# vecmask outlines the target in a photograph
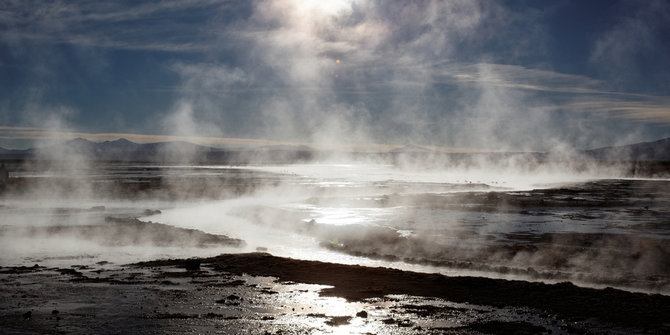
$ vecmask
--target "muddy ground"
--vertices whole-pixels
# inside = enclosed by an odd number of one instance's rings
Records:
[[[228,254],[210,258],[154,261],[127,265],[117,265],[101,262],[93,266],[73,266],[69,268],[46,268],[37,264],[31,267],[5,267],[0,270],[0,332],[4,334],[57,333],[242,333],[265,334],[310,333],[419,334],[555,334],[642,333],[658,334],[670,332],[670,297],[608,289],[600,290],[577,287],[568,283],[552,285],[536,283],[468,277],[450,277],[389,269],[333,264],[276,257],[265,253]]]
[[[462,277],[288,259],[262,253],[221,255],[213,258],[160,260],[126,265],[104,255],[91,261],[85,252],[60,261],[58,265],[24,256],[24,262],[0,266],[0,334],[236,333],[271,334],[306,333],[431,334],[663,334],[670,333],[670,296],[609,288],[601,289],[578,287],[567,281],[664,292],[670,284],[670,217],[669,181],[603,180],[593,182],[517,192],[474,184],[457,193],[429,192],[424,188],[390,181],[373,187],[384,196],[349,197],[304,186],[307,194],[316,194],[306,203],[371,208],[406,207],[408,221],[398,227],[349,225],[332,227],[280,209],[263,207],[240,210],[240,217],[263,216],[272,220],[250,220],[260,229],[277,227],[313,237],[332,251],[371,258],[516,276],[531,281]],[[242,247],[244,236],[226,236],[136,219],[157,211],[123,216],[107,215],[104,199],[196,199],[200,200],[233,198],[283,181],[276,175],[229,168],[213,176],[188,177],[188,168],[168,173],[157,167],[110,167],[107,174],[93,181],[53,177],[13,177],[2,195],[4,200],[48,198],[71,194],[73,190],[102,190],[101,205],[83,211],[96,211],[102,219],[99,223],[71,224],[66,219],[77,215],[72,208],[54,209],[54,213],[65,218],[63,225],[0,226],[0,235],[9,238],[26,236],[72,238],[105,246],[145,246],[205,248]],[[423,209],[456,215],[454,229],[426,226],[413,221]],[[526,228],[565,222],[566,231],[537,231]],[[520,232],[503,230],[507,222],[523,223]],[[542,284],[532,280],[566,281],[558,284]],[[414,230],[408,237],[397,233],[404,228]],[[444,243],[447,235],[459,244]]]

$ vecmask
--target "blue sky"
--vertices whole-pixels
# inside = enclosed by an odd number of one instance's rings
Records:
[[[51,139],[54,133],[95,138],[133,137],[145,140],[170,138],[161,136],[236,138],[321,144],[356,143],[408,144],[505,150],[553,150],[558,147],[588,148],[638,142],[670,137],[670,18],[669,1],[492,1],[486,0],[426,1],[320,0],[89,1],[39,1],[7,0],[0,3],[0,147],[27,147],[33,139]]]

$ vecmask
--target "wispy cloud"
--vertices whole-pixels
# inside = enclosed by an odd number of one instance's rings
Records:
[[[601,117],[622,118],[644,122],[648,122],[670,124],[670,97],[614,91],[609,89],[603,81],[593,79],[587,76],[564,74],[551,71],[531,69],[519,66],[492,64],[484,64],[490,70],[484,73],[478,69],[482,64],[468,64],[458,63],[442,65],[440,74],[436,77],[436,81],[446,84],[460,84],[485,85],[527,91],[552,94],[553,108],[579,113],[585,112],[598,113]]]
[[[219,11],[230,5],[232,1],[218,0],[194,1],[181,1],[130,2],[124,1],[115,2],[81,1],[76,2],[8,1],[0,6],[0,15],[3,28],[0,32],[0,36],[3,40],[16,42],[25,41],[50,44],[65,44],[116,49],[143,50],[152,50],[174,52],[201,52],[211,48],[211,44],[202,38],[202,27],[191,23],[185,24],[182,20],[190,14],[201,15],[203,11]]]
[[[219,39],[231,41],[245,61],[238,70],[246,77],[243,87],[229,85],[230,70],[219,76],[220,64],[198,64],[198,76],[183,76],[188,87],[197,82],[198,91],[220,92],[255,92],[256,105],[241,107],[258,122],[253,125],[272,137],[305,135],[304,139],[318,141],[340,141],[344,138],[387,140],[388,129],[394,129],[393,136],[425,143],[472,143],[484,147],[494,145],[517,146],[524,141],[544,146],[573,138],[572,132],[580,128],[579,119],[584,112],[597,113],[599,117],[640,122],[668,122],[665,113],[667,102],[663,97],[614,91],[609,83],[591,77],[514,64],[516,59],[525,55],[529,46],[541,45],[543,37],[538,13],[532,11],[521,13],[512,12],[495,2],[479,1],[452,1],[400,2],[346,1],[336,13],[298,1],[256,1],[251,15],[228,29],[220,29]],[[196,114],[207,108],[201,102],[208,101],[211,106],[231,105],[227,100],[212,94],[200,94]],[[239,124],[250,122],[233,112],[227,112],[230,117],[218,120],[221,125],[228,121]],[[496,49],[494,54],[490,53],[490,45],[502,42],[513,51]],[[572,115],[570,121],[557,124],[555,115]],[[599,108],[585,108],[583,101],[598,103]],[[501,57],[511,63],[505,64],[494,62]],[[533,28],[534,34],[528,34],[528,27]]]
[[[670,98],[666,97],[642,96],[632,96],[624,98],[618,96],[593,96],[573,97],[557,107],[574,112],[579,112],[594,113],[603,118],[612,118],[627,119],[642,122],[657,123],[670,125]]]

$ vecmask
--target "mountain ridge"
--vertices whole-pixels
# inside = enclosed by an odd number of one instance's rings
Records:
[[[297,146],[278,145],[274,146],[267,146],[251,149],[228,149],[206,146],[184,141],[137,143],[124,138],[101,142],[94,142],[81,137],[45,146],[27,149],[8,149],[0,147],[0,160],[17,159],[49,159],[56,160],[73,155],[83,156],[94,160],[109,161],[175,162],[213,162],[226,163],[247,162],[251,160],[257,160],[261,162],[289,162],[309,160],[317,154],[317,150],[303,145]],[[576,151],[581,154],[600,161],[670,161],[670,137],[654,141],[642,142],[619,146],[612,146]],[[383,156],[435,154],[439,152],[415,145],[406,146],[375,154]],[[465,157],[474,153],[447,153],[453,157]],[[493,156],[503,156],[514,153],[498,153],[488,153]],[[551,152],[533,153],[542,156],[551,154]],[[487,153],[475,153],[479,155],[486,155]]]
[[[276,162],[303,161],[311,157],[311,148],[303,146],[297,147],[280,146],[275,149],[271,146],[253,150],[245,149],[224,149],[200,145],[185,141],[178,141],[143,143],[133,142],[125,138],[110,141],[94,142],[80,137],[35,148],[17,150],[0,148],[0,160],[61,160],[76,157],[100,161],[154,162],[159,163],[195,162],[220,163],[247,163],[251,160],[262,162]]]

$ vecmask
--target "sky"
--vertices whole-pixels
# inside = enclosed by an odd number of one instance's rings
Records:
[[[140,141],[181,138],[235,139],[322,145],[369,143],[506,150],[549,151],[564,147],[591,148],[670,138],[670,2],[662,0],[634,1],[530,1],[460,0],[446,1],[338,0],[248,0],[78,1],[5,0],[0,3],[0,147],[25,148],[39,141],[73,135],[95,139],[123,137]]]

